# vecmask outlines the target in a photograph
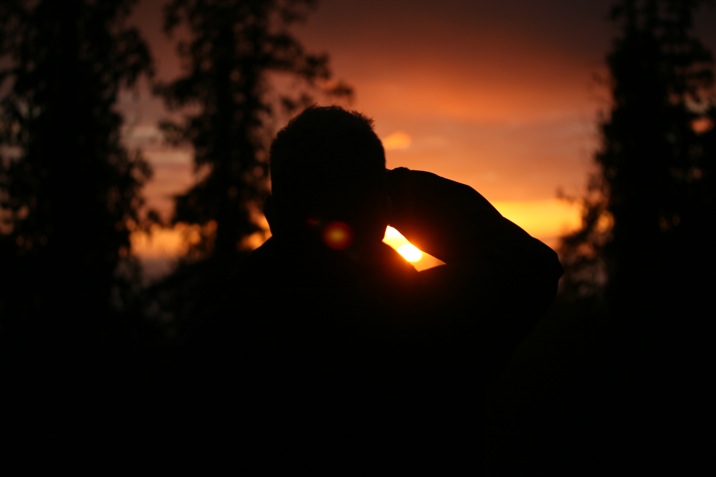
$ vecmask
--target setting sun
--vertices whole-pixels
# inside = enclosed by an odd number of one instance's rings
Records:
[[[404,259],[412,264],[418,270],[423,270],[445,264],[442,261],[419,249],[408,241],[399,231],[391,226],[387,227],[383,242],[395,249]]]
[[[423,253],[418,248],[411,244],[405,244],[400,246],[397,251],[409,262],[413,263],[419,261],[422,257]]]

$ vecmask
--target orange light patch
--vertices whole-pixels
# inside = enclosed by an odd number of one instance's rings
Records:
[[[422,259],[423,252],[413,245],[408,243],[401,246],[397,249],[398,253],[406,260],[411,263],[415,263]]]
[[[409,148],[412,142],[412,139],[410,135],[401,131],[397,131],[393,133],[382,139],[383,145],[386,150],[401,150]]]
[[[349,247],[352,242],[352,232],[349,226],[342,222],[334,221],[336,222],[331,222],[326,225],[323,231],[323,239],[326,245],[331,248],[337,250],[343,250]]]
[[[492,204],[499,210],[501,214],[524,229],[530,234],[546,243],[550,247],[554,248],[558,246],[560,237],[578,228],[581,223],[581,210],[578,205],[559,199],[560,198],[526,201],[496,201]]]
[[[417,248],[404,237],[399,231],[392,227],[387,226],[383,242],[390,246],[395,250],[407,261],[413,264],[416,269],[420,271],[445,264],[441,260]]]

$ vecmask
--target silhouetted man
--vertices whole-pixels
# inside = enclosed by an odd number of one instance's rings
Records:
[[[482,462],[482,393],[553,301],[562,269],[555,252],[504,217],[474,189],[431,173],[401,168],[387,170],[384,149],[369,117],[337,107],[311,107],[302,112],[277,134],[270,151],[271,194],[264,208],[273,235],[244,261],[226,287],[222,300],[186,343],[182,357],[186,391],[202,394],[203,415],[196,421],[204,437],[225,432],[242,437],[243,447],[235,447],[237,458],[264,455],[263,463],[299,468],[298,462],[322,464],[340,457],[339,471],[373,465],[424,466],[469,466],[478,470]],[[419,272],[382,241],[387,225],[393,226],[421,249],[442,260],[446,264]]]

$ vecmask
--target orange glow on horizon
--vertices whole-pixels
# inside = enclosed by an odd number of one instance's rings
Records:
[[[580,215],[578,207],[556,198],[538,201],[497,201],[493,203],[504,216],[519,225],[529,233],[553,248],[557,246],[559,237],[577,228],[580,224]],[[166,264],[176,259],[185,253],[187,248],[185,241],[188,232],[187,227],[178,226],[173,229],[154,228],[150,235],[135,233],[132,237],[133,250],[143,263],[155,268],[158,263]],[[414,247],[405,237],[392,227],[387,227],[383,242],[392,247],[419,270],[423,270],[443,264],[440,260]],[[267,232],[263,234],[257,234],[246,241],[247,248],[255,248],[262,244],[271,234]],[[166,272],[166,265],[147,271],[148,276]],[[339,238],[346,238],[345,231],[339,228],[330,233]]]
[[[554,249],[557,245],[560,237],[578,228],[581,223],[580,211],[577,205],[556,198],[533,201],[496,201],[492,203],[503,216],[514,222],[533,236],[541,240]]]
[[[157,227],[153,227],[148,235],[139,231],[132,234],[131,239],[132,249],[141,259],[148,260],[160,258],[178,257],[187,252],[186,236],[186,232],[182,226],[178,226],[172,229]]]

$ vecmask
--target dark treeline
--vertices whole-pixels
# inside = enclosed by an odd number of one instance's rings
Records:
[[[127,21],[137,1],[47,0],[11,0],[0,3],[0,365],[8,389],[0,413],[13,419],[19,444],[61,438],[78,411],[101,405],[108,394],[148,408],[159,403],[128,391],[137,380],[152,384],[161,374],[163,358],[209,302],[218,286],[248,251],[247,240],[262,229],[257,219],[268,187],[267,146],[277,126],[292,114],[319,98],[341,101],[351,99],[352,88],[334,80],[328,55],[307,52],[289,29],[308,16],[317,3],[310,0],[166,0],[163,30],[169,37],[181,29],[176,51],[184,67],[181,76],[168,83],[154,81],[152,49]],[[594,156],[595,170],[580,201],[583,227],[562,239],[559,251],[566,270],[558,298],[548,316],[519,350],[494,392],[492,432],[496,475],[615,475],[623,470],[688,464],[685,447],[699,444],[690,438],[694,428],[681,423],[700,420],[699,393],[705,393],[707,299],[714,286],[714,166],[716,162],[716,117],[712,54],[693,34],[693,20],[704,0],[617,0],[609,14],[617,33],[606,58],[611,106],[599,116],[600,146]],[[160,124],[168,144],[192,146],[197,182],[177,197],[173,214],[164,226],[193,225],[201,235],[168,276],[144,288],[140,263],[131,249],[130,236],[163,221],[144,204],[143,187],[152,179],[152,169],[139,151],[129,150],[122,140],[123,117],[114,110],[118,94],[144,77],[152,83],[154,93],[181,119]],[[89,435],[128,417],[118,411],[110,421],[99,419],[85,431]]]
[[[670,0],[622,0],[614,2],[607,18],[617,31],[606,55],[607,76],[599,79],[610,99],[609,107],[598,114],[599,145],[593,157],[595,167],[582,197],[568,198],[581,204],[582,227],[562,238],[558,249],[565,268],[560,291],[550,313],[520,349],[496,394],[492,430],[495,434],[497,467],[509,475],[645,475],[649,473],[691,474],[705,464],[706,443],[698,435],[708,410],[706,377],[710,367],[713,344],[708,333],[709,299],[716,285],[715,230],[711,223],[716,215],[714,168],[716,164],[716,111],[712,52],[694,35],[694,18],[710,2]]]
[[[211,298],[210,294],[248,250],[245,240],[260,229],[257,216],[267,185],[266,147],[278,124],[300,108],[320,98],[338,101],[351,98],[351,87],[334,80],[327,55],[308,52],[289,31],[290,25],[304,20],[315,6],[313,0],[172,0],[164,3],[164,32],[171,37],[177,28],[186,32],[175,41],[183,66],[182,76],[167,84],[155,80],[151,47],[128,21],[138,1],[99,2],[91,0],[0,2],[0,365],[5,389],[2,404],[4,431],[18,447],[36,451],[82,449],[84,453],[109,448],[102,439],[131,432],[130,440],[150,444],[152,433],[136,431],[137,415],[167,403],[157,394],[172,347],[189,321]],[[197,183],[176,198],[173,215],[165,225],[159,215],[146,207],[142,189],[152,177],[152,168],[139,151],[129,149],[122,141],[123,117],[114,109],[120,92],[135,85],[145,78],[170,111],[180,114],[183,119],[161,123],[167,143],[192,145]],[[141,265],[131,247],[130,236],[158,225],[172,226],[178,223],[196,226],[202,238],[161,282],[143,286]],[[279,82],[287,84],[282,90],[272,86]]]
[[[122,116],[113,109],[119,90],[133,85],[143,76],[152,77],[152,63],[149,49],[137,30],[126,25],[133,1],[103,2],[32,2],[10,1],[0,4],[0,221],[0,351],[3,382],[2,411],[7,442],[38,445],[52,435],[51,429],[69,429],[77,419],[76,409],[88,408],[116,389],[133,359],[138,358],[143,322],[139,314],[141,273],[137,258],[132,255],[130,235],[153,220],[153,214],[145,210],[142,189],[153,174],[150,166],[138,151],[129,151],[121,141]]]

